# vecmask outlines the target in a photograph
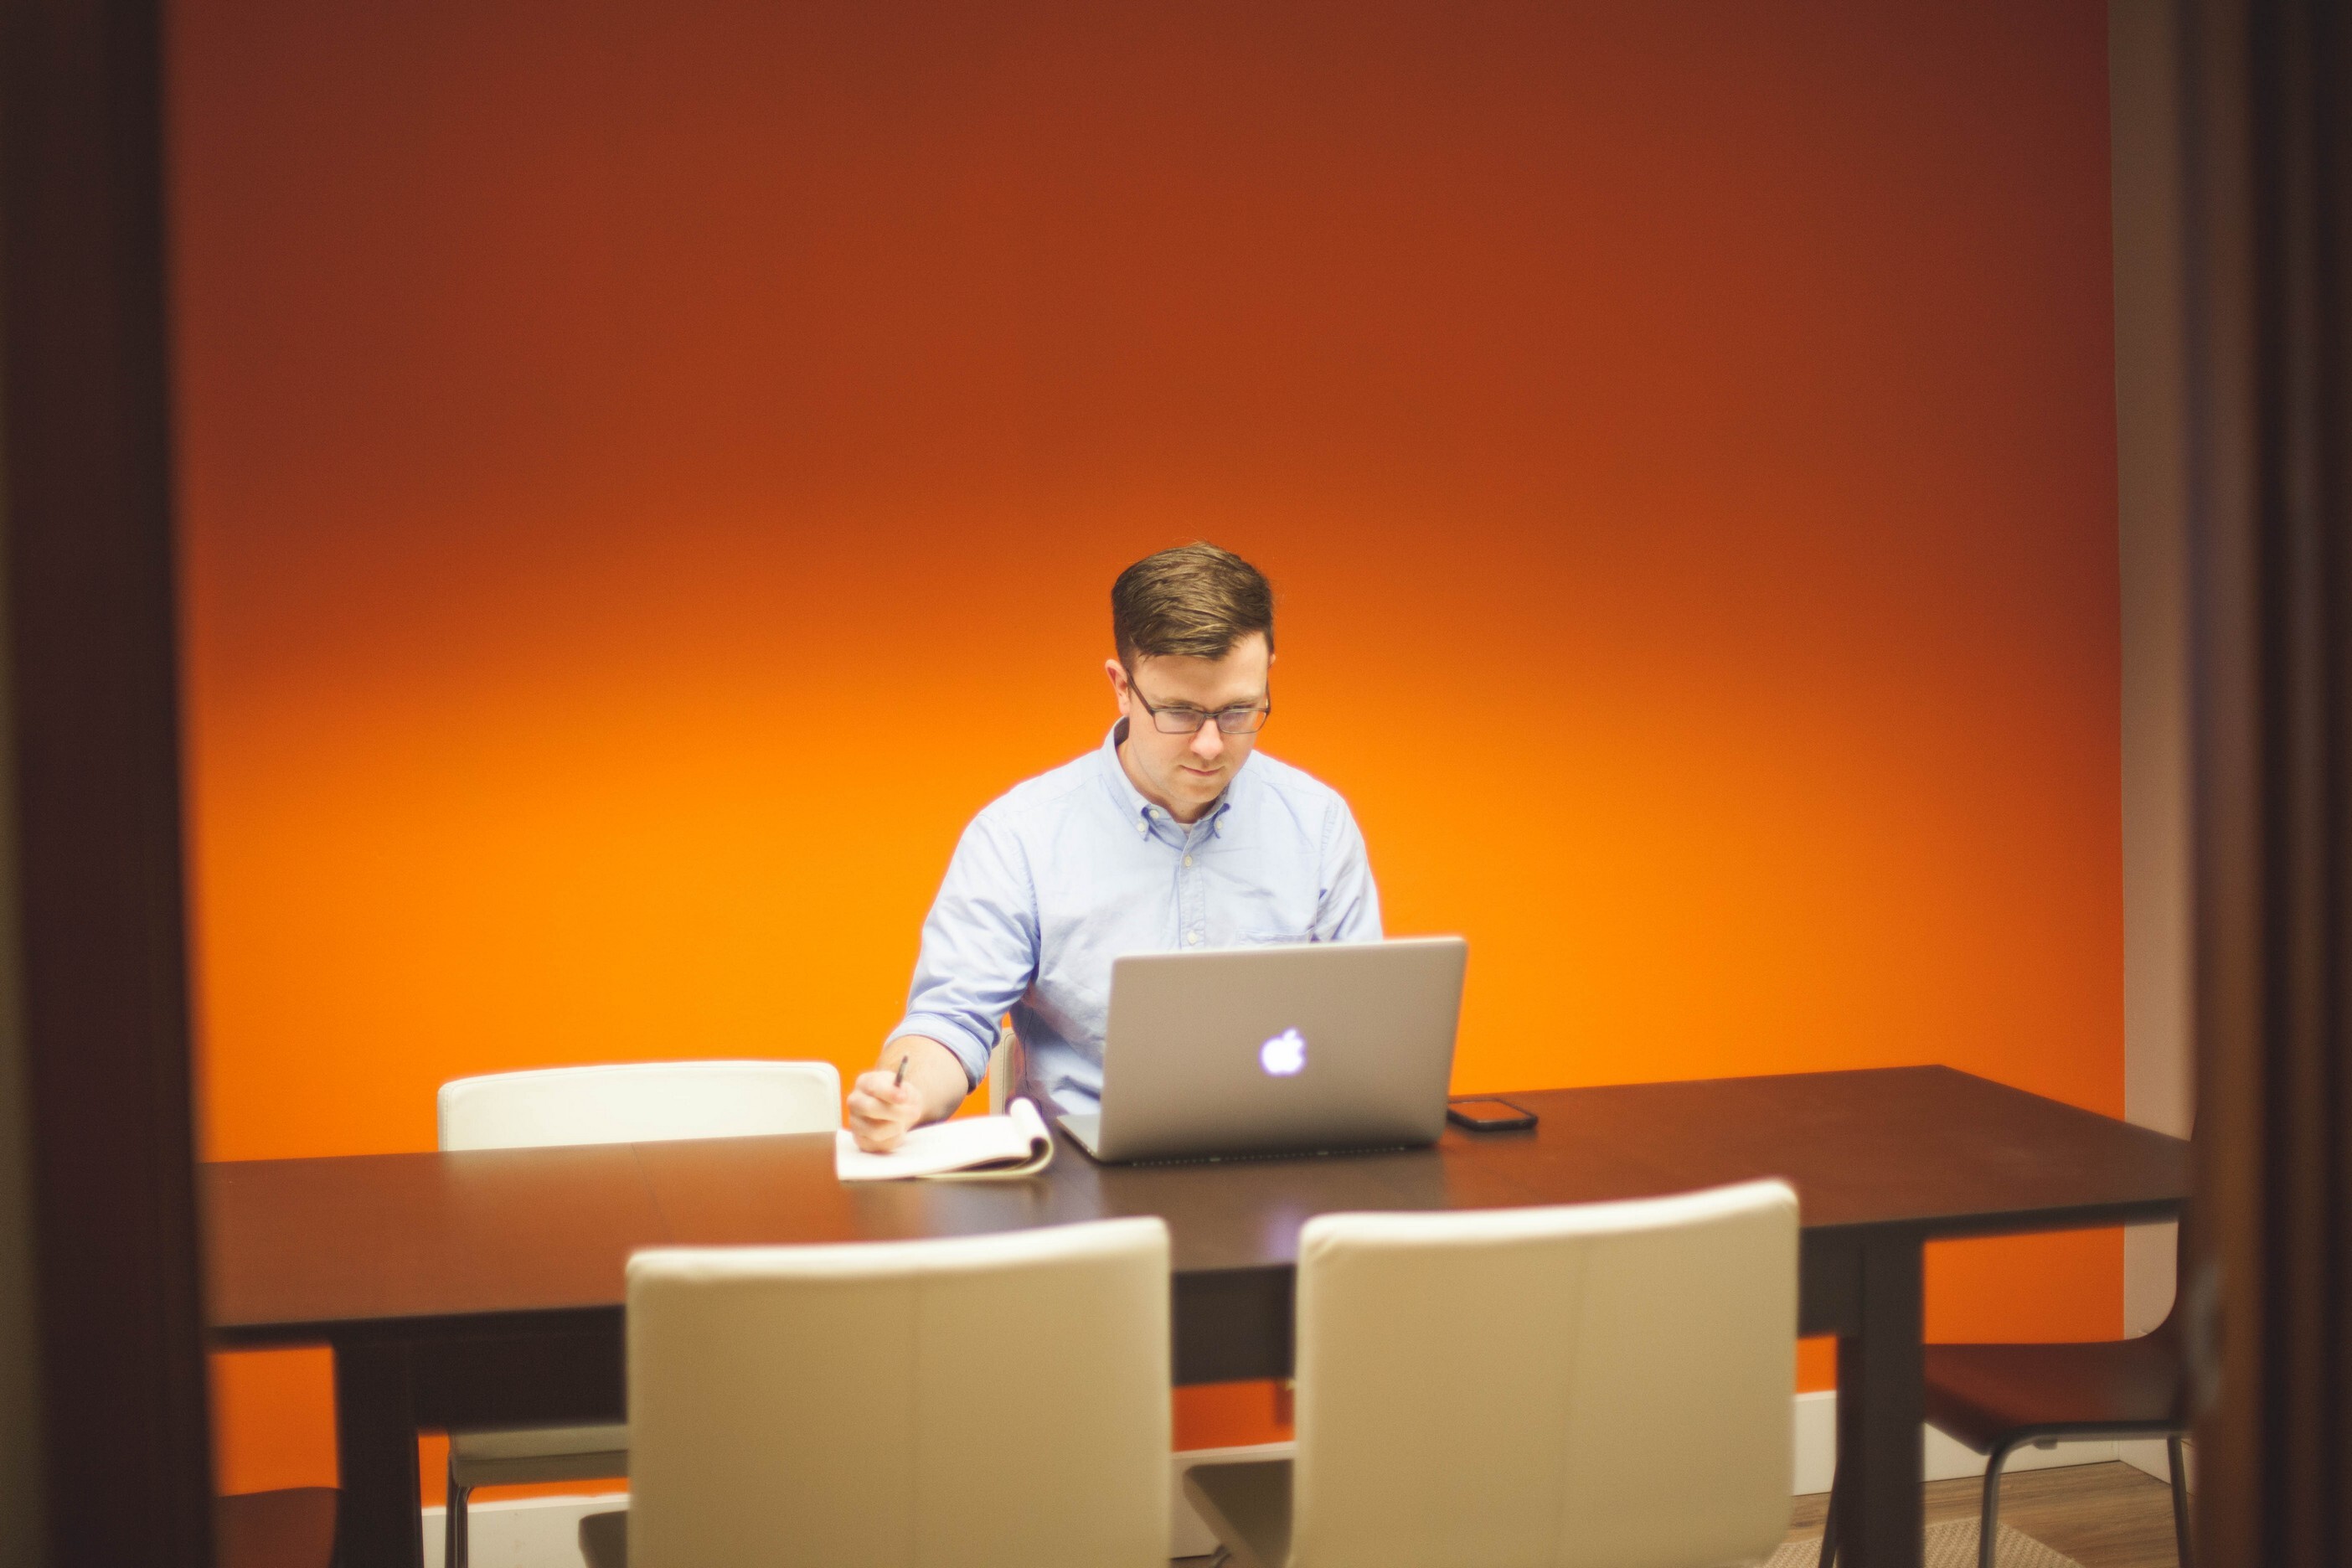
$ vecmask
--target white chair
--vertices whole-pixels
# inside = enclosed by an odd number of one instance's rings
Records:
[[[1789,1513],[1797,1293],[1797,1203],[1785,1184],[1761,1182],[1653,1200],[1550,1208],[1324,1215],[1302,1230],[1297,1300],[1296,1462],[1203,1465],[1187,1473],[1185,1490],[1232,1560],[1244,1568],[1707,1568],[1766,1557],[1784,1538]]]
[[[580,1543],[592,1568],[904,1568],[934,1563],[967,1568],[1164,1568],[1169,1538],[1170,1293],[1168,1231],[1158,1218],[1129,1218],[950,1239],[824,1247],[652,1249],[631,1258],[627,1284],[627,1378],[634,1444],[629,1507],[583,1520]]]
[[[841,1125],[839,1071],[828,1062],[740,1060],[600,1065],[519,1071],[455,1079],[442,1085],[437,1095],[438,1143],[445,1152],[828,1131]],[[467,1504],[470,1492],[480,1486],[618,1477],[628,1473],[628,1427],[614,1426],[450,1434],[444,1558],[446,1568],[467,1568]]]
[[[992,1054],[986,1080],[989,1114],[1004,1115],[1011,1100],[1017,1096],[1022,1076],[1021,1047],[1017,1035],[1008,1025],[1002,1026]]]

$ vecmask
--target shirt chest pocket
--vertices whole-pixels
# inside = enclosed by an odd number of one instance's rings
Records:
[[[1315,908],[1310,896],[1286,897],[1272,890],[1252,889],[1252,895],[1240,900],[1230,910],[1232,940],[1238,946],[1286,945],[1315,941]]]
[[[1315,903],[1311,885],[1292,889],[1281,889],[1262,884],[1228,887],[1223,899],[1212,898],[1212,914],[1224,913],[1232,944],[1239,946],[1262,946],[1302,943],[1314,941]]]

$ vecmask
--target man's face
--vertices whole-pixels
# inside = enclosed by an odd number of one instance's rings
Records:
[[[1221,659],[1139,656],[1131,679],[1117,659],[1107,661],[1107,669],[1129,727],[1121,760],[1138,791],[1183,822],[1194,821],[1229,785],[1255,746],[1255,733],[1225,734],[1212,719],[1191,734],[1161,733],[1146,707],[1213,714],[1224,709],[1265,703],[1272,659],[1265,636],[1253,632]]]

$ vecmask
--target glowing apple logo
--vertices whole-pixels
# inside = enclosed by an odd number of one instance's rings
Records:
[[[1291,1028],[1264,1042],[1259,1053],[1262,1068],[1268,1076],[1287,1077],[1299,1073],[1306,1064],[1307,1042],[1296,1028]]]

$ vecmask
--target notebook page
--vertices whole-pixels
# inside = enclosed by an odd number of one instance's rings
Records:
[[[933,1124],[909,1132],[898,1148],[881,1154],[859,1150],[846,1129],[836,1132],[836,1174],[844,1182],[890,1180],[929,1176],[976,1178],[1030,1174],[1045,1166],[1051,1157],[1052,1141],[1034,1105],[1026,1099],[1015,1099],[1005,1115],[960,1119]]]

